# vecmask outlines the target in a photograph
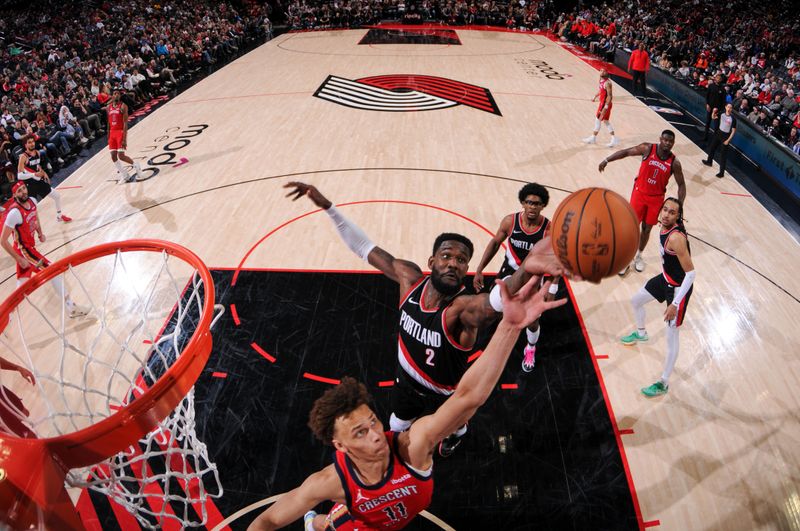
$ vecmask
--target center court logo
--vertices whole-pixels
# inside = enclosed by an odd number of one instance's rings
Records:
[[[442,109],[463,105],[497,115],[502,116],[490,91],[485,88],[445,78],[422,75],[399,74],[367,77],[353,80],[330,75],[315,92],[314,96],[340,105],[359,109],[389,112],[412,112]]]

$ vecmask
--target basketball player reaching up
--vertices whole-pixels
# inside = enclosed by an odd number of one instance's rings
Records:
[[[549,201],[549,193],[546,188],[536,183],[529,183],[522,187],[518,194],[518,198],[523,210],[504,217],[497,232],[487,245],[476,271],[473,284],[476,291],[480,292],[484,286],[483,271],[495,255],[504,241],[507,240],[506,256],[497,277],[501,279],[516,272],[535,244],[541,240],[549,230],[549,220],[540,213]],[[526,330],[527,343],[523,354],[522,369],[526,372],[530,372],[534,369],[536,346],[540,333],[540,327],[537,319]],[[557,289],[558,279],[553,279],[553,286]],[[547,294],[546,298],[552,299],[553,294]]]
[[[345,244],[358,256],[400,285],[400,322],[398,342],[398,369],[396,382],[391,391],[391,431],[402,432],[409,429],[415,419],[439,406],[453,393],[467,366],[479,329],[496,321],[502,309],[498,285],[489,293],[466,295],[463,284],[474,249],[470,240],[460,234],[444,233],[436,238],[427,266],[432,272],[426,276],[417,264],[396,258],[370,241],[362,229],[346,218],[314,186],[297,182],[290,182],[284,186],[293,190],[287,195],[296,200],[305,195],[317,206],[325,210]],[[451,455],[468,429],[465,424],[441,443],[438,453],[444,457]],[[521,267],[507,281],[510,292],[515,292],[527,279],[525,268]],[[547,255],[530,253],[528,260],[540,260]]]
[[[298,487],[282,496],[250,525],[247,531],[270,531],[288,525],[305,513],[305,531],[369,531],[402,529],[411,523],[416,515],[429,506],[433,492],[433,454],[439,442],[460,426],[464,425],[486,401],[497,384],[521,329],[538,318],[543,311],[562,305],[566,299],[544,302],[545,289],[539,290],[540,275],[535,275],[513,296],[503,281],[497,281],[504,309],[503,317],[484,352],[464,374],[456,390],[431,414],[420,418],[405,432],[386,431],[369,404],[370,398],[364,385],[351,378],[343,378],[340,384],[328,390],[313,405],[308,424],[318,439],[336,449],[332,464],[311,475]],[[336,503],[327,516],[310,511],[318,504],[330,500]],[[564,272],[549,258],[545,263],[555,265],[544,270],[528,269],[532,273],[548,273],[555,276]]]
[[[599,164],[599,172],[604,171],[608,163],[631,156],[641,156],[639,172],[634,181],[630,202],[641,224],[639,248],[632,263],[637,272],[642,272],[645,266],[642,254],[648,242],[652,226],[657,224],[670,176],[674,175],[678,188],[678,198],[683,206],[686,195],[686,187],[681,164],[672,152],[675,141],[675,133],[670,130],[663,130],[658,144],[643,143],[636,146],[615,152]],[[618,273],[623,276],[630,270],[630,264]]]
[[[600,72],[599,86],[598,91],[592,99],[592,103],[599,98],[600,100],[596,115],[595,125],[592,135],[583,139],[586,144],[595,144],[597,136],[601,127],[601,123],[605,125],[611,137],[610,141],[606,147],[614,147],[619,143],[615,136],[614,129],[610,122],[611,111],[613,106],[613,93],[608,71],[604,67]]]
[[[57,217],[57,221],[67,223],[73,219],[61,213],[61,197],[59,192],[51,187],[50,178],[41,166],[41,155],[37,149],[35,138],[31,135],[26,135],[22,140],[22,144],[26,150],[19,155],[17,176],[20,182],[25,182],[28,193],[40,200],[49,195],[56,204]]]
[[[131,158],[124,154],[127,146],[128,114],[128,110],[126,104],[121,102],[121,95],[119,90],[113,90],[111,102],[106,108],[108,119],[108,145],[112,160],[118,172],[120,177],[118,182],[131,182],[137,178],[142,179],[141,168],[138,162],[134,162]],[[133,166],[135,171],[135,175],[129,175],[127,169],[123,166],[121,161],[125,162]]]
[[[667,393],[669,386],[669,379],[675,365],[679,350],[679,328],[682,324],[693,289],[695,273],[686,232],[683,222],[683,209],[680,200],[670,197],[664,201],[660,216],[660,250],[662,257],[662,273],[650,279],[634,296],[631,301],[634,311],[637,329],[620,340],[626,346],[649,340],[645,325],[646,316],[644,305],[655,300],[661,303],[666,302],[667,308],[664,314],[664,320],[667,324],[667,357],[661,378],[653,384],[640,390],[649,398]]]
[[[36,199],[29,197],[25,181],[19,181],[12,186],[13,200],[8,210],[0,237],[0,244],[3,248],[16,262],[17,286],[51,264],[35,247],[35,239],[34,234],[38,235],[39,241],[44,243],[45,237],[38,220]],[[79,317],[87,314],[89,310],[74,303],[64,289],[63,281],[59,275],[51,279],[51,284],[59,297],[64,297],[69,317]],[[13,235],[14,239],[13,245],[8,239]]]

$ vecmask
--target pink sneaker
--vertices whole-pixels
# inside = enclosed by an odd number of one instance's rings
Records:
[[[522,368],[524,372],[530,372],[534,369],[535,361],[536,345],[527,345],[524,350],[524,357],[522,363]]]

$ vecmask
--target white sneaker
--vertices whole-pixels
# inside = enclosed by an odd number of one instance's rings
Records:
[[[129,182],[130,178],[130,175],[126,172],[117,172],[117,183],[122,183]]]
[[[634,267],[637,272],[643,272],[645,268],[645,264],[643,259],[641,256],[637,256],[634,260]]]
[[[628,272],[630,268],[630,264],[628,264],[617,274],[620,276],[625,276]]]
[[[581,140],[585,143],[588,144],[596,144],[596,136],[592,135]]]
[[[139,180],[143,180],[142,169],[138,161],[134,161],[133,165],[136,175]]]
[[[614,138],[606,145],[609,147],[609,148],[617,146],[619,143],[618,139]]]

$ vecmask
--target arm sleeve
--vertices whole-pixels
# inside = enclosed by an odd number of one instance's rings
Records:
[[[376,245],[371,241],[363,230],[345,217],[332,205],[326,211],[340,236],[348,247],[353,252],[365,261],[368,261],[369,254]]]
[[[6,216],[4,224],[6,226],[13,229],[14,228],[22,223],[22,219],[21,214],[18,208],[11,208]]]
[[[672,304],[677,307],[679,306],[688,292],[692,285],[695,277],[695,271],[693,270],[686,273],[682,283],[675,294]]]

